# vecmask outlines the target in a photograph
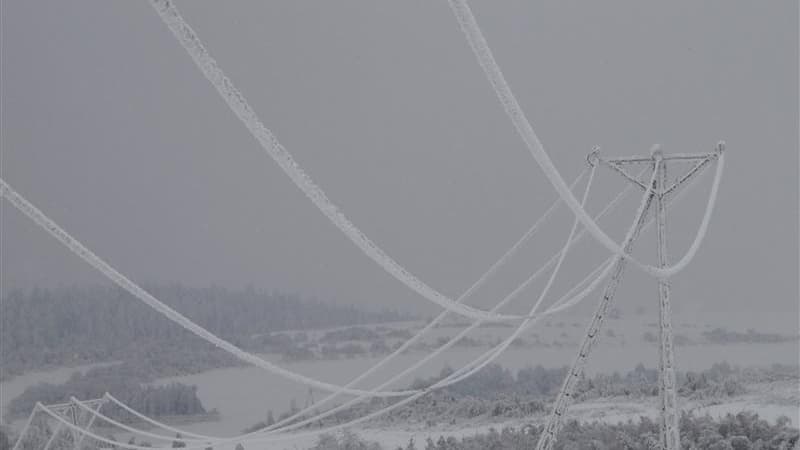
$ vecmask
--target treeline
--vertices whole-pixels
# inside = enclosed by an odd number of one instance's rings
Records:
[[[681,448],[692,450],[783,450],[796,448],[800,435],[797,429],[790,426],[788,419],[783,418],[772,424],[760,418],[756,413],[742,412],[735,415],[729,414],[720,419],[683,413],[680,418]],[[610,424],[597,422],[583,423],[573,420],[568,421],[560,432],[554,448],[558,450],[587,449],[622,450],[658,448],[659,423],[642,416],[637,422],[632,421]],[[460,438],[440,436],[436,439],[430,438],[418,443],[412,439],[404,447],[396,447],[397,450],[516,450],[526,448],[534,448],[542,432],[543,426],[530,424],[520,427],[505,427],[498,431],[493,428],[486,432]],[[378,443],[366,441],[350,431],[345,430],[341,435],[323,434],[310,450],[381,450],[387,448]],[[46,422],[33,424],[25,438],[24,448],[42,448],[53,431]],[[71,433],[62,433],[62,437],[51,444],[51,450],[67,450],[75,447]],[[87,439],[82,446],[88,450],[116,447],[107,444],[99,445]],[[0,450],[10,449],[11,442],[0,429]],[[170,447],[177,448],[185,446],[178,436]],[[246,450],[250,447],[237,444],[237,450]]]
[[[708,416],[697,417],[683,413],[680,420],[681,448],[701,450],[778,450],[794,448],[799,436],[797,429],[790,427],[788,419],[778,421],[775,425],[771,425],[756,414],[743,412],[735,415],[729,414],[718,420]],[[659,448],[659,424],[643,416],[639,421],[616,424],[568,422],[561,431],[555,446],[555,450],[578,449],[598,449],[619,450]],[[459,439],[451,437],[434,440],[429,438],[420,449],[429,450],[483,450],[487,449],[508,450],[526,448],[535,448],[543,427],[530,425],[522,428],[504,428],[499,432],[493,429],[486,433]],[[413,450],[417,448],[413,442],[405,450]]]
[[[788,419],[779,421],[773,426],[754,413],[743,412],[735,415],[729,414],[723,418],[715,419],[707,415],[698,417],[684,413],[680,420],[681,448],[691,450],[784,450],[796,448],[800,435],[797,429],[790,427]],[[559,450],[586,449],[623,450],[659,448],[659,426],[657,422],[642,416],[638,422],[630,421],[626,423],[608,424],[598,422],[582,423],[573,420],[566,423],[559,434],[554,449]],[[542,431],[542,425],[528,425],[520,428],[506,427],[499,431],[493,428],[487,432],[459,438],[451,436],[436,439],[430,438],[418,443],[412,439],[404,447],[396,447],[396,450],[513,450],[535,448]],[[310,450],[381,450],[385,448],[376,442],[368,442],[351,432],[345,432],[338,436],[324,433]]]
[[[378,356],[388,353],[397,348],[412,336],[411,332],[406,329],[396,328],[383,325],[378,325],[373,327],[361,326],[353,326],[332,330],[321,334],[317,333],[295,332],[279,332],[255,336],[253,340],[256,347],[267,353],[276,353],[281,355],[285,361],[298,361],[303,360],[353,358],[368,356]],[[413,350],[427,350],[427,344],[418,343],[410,348]],[[420,344],[425,347],[420,349]]]
[[[546,368],[539,366],[520,369],[516,374],[496,364],[490,364],[474,375],[450,386],[432,392],[377,419],[385,424],[403,424],[416,423],[431,427],[443,424],[455,424],[458,419],[470,419],[482,417],[491,420],[501,420],[546,414],[563,383],[568,368]],[[699,372],[683,372],[676,374],[679,395],[684,398],[701,399],[720,399],[746,393],[746,384],[800,379],[800,368],[794,366],[774,365],[768,368],[738,368],[723,362]],[[578,401],[601,398],[620,397],[639,399],[658,395],[658,371],[639,365],[626,373],[600,374],[582,377],[573,396]],[[347,422],[387,406],[386,399],[373,399],[338,412],[309,427],[327,426]],[[412,382],[411,389],[424,389],[452,373],[452,369],[446,368],[437,376]],[[248,429],[252,431],[266,427],[268,423],[260,422]],[[284,412],[279,419],[290,415]]]
[[[710,331],[703,331],[703,337],[709,342],[715,344],[764,343],[777,343],[795,341],[799,339],[798,335],[786,335],[774,333],[766,333],[760,332],[750,329],[743,333],[742,332],[730,331],[724,328],[716,328]]]
[[[117,287],[92,286],[10,291],[0,302],[0,339],[3,343],[3,351],[0,356],[1,380],[33,369],[125,358],[132,352],[150,351],[158,343],[190,342],[198,339]],[[295,295],[253,289],[232,290],[219,287],[193,288],[174,284],[166,286],[148,286],[148,290],[164,302],[214,333],[246,346],[252,335],[290,329],[306,329],[402,320],[409,318],[394,311],[366,311],[352,306],[332,305],[313,299],[304,299]]]
[[[63,384],[41,383],[28,388],[19,396],[13,399],[8,406],[8,413],[13,419],[29,415],[37,402],[52,404],[69,402],[73,396],[80,400],[100,398],[107,392],[137,411],[149,416],[188,416],[209,414],[198,398],[196,387],[178,383],[156,386],[148,384],[152,381],[145,370],[138,369],[128,364],[121,364],[111,366],[94,368],[83,374],[76,372]],[[136,421],[135,417],[112,403],[108,402],[102,408],[103,413],[117,420],[125,422]]]
[[[568,367],[546,368],[541,365],[519,369],[515,375],[508,369],[496,364],[490,364],[474,375],[441,390],[449,395],[458,397],[495,398],[501,395],[518,395],[545,398],[554,397],[560,389]],[[713,364],[710,368],[702,371],[677,372],[676,377],[679,394],[686,397],[699,398],[736,395],[743,393],[745,383],[794,379],[800,378],[800,368],[776,364],[768,368],[741,368],[722,362]],[[576,387],[575,398],[579,400],[591,398],[621,396],[643,397],[658,395],[658,370],[646,368],[640,363],[633,370],[623,373],[584,375]],[[412,384],[412,389],[422,389],[453,373],[452,368],[445,368],[439,375],[425,379],[416,379]]]

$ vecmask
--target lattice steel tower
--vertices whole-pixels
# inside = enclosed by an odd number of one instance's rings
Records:
[[[653,148],[650,156],[637,157],[601,158],[597,149],[586,158],[591,165],[600,164],[619,174],[648,194],[629,234],[622,245],[626,253],[630,253],[634,243],[646,221],[648,211],[655,200],[655,218],[657,227],[658,259],[659,267],[663,268],[669,265],[666,238],[666,208],[668,197],[682,185],[697,175],[724,152],[724,143],[720,142],[713,153],[664,155],[659,146]],[[661,277],[658,281],[659,305],[659,396],[660,418],[660,445],[664,450],[680,450],[680,440],[675,376],[669,281]],[[577,384],[583,375],[585,366],[592,348],[596,342],[606,314],[622,279],[627,260],[618,257],[600,302],[588,327],[577,356],[564,381],[552,411],[537,445],[537,450],[551,450],[556,440],[557,434],[563,424],[564,416]],[[696,162],[694,166],[672,184],[668,184],[667,173],[668,163],[676,161]],[[650,164],[652,187],[626,171],[626,166]]]

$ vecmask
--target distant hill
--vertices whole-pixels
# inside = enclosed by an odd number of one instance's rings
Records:
[[[26,292],[18,290],[9,292],[0,303],[0,339],[4,343],[0,354],[1,380],[35,369],[98,361],[143,359],[171,360],[175,367],[166,374],[198,370],[221,363],[227,356],[157,313],[121,289],[101,286],[84,286],[52,289],[35,288]],[[148,290],[167,304],[213,332],[246,348],[252,335],[291,329],[307,329],[406,320],[410,318],[395,311],[370,311],[350,306],[328,304],[315,299],[303,299],[296,295],[252,289],[232,290],[220,287],[192,288],[175,284],[167,286],[149,286]],[[190,358],[186,356],[187,352],[195,354]],[[180,350],[180,355],[171,349]]]

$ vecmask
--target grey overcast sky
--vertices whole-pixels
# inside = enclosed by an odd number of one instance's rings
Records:
[[[3,0],[2,5],[2,176],[16,189],[117,268],[139,282],[271,287],[333,301],[392,306],[408,311],[433,311],[433,307],[375,266],[320,214],[254,141],[165,28],[146,1],[56,0]],[[400,263],[444,293],[456,297],[525,231],[556,195],[502,111],[444,1],[193,1],[177,4],[211,51],[281,142],[345,213]],[[653,143],[662,143],[666,152],[710,152],[719,138],[728,141],[728,163],[710,233],[692,266],[673,280],[676,309],[764,311],[798,315],[798,4],[797,0],[621,1],[475,1],[471,4],[500,65],[551,157],[568,181],[585,167],[585,156],[595,144],[607,155],[646,154]],[[101,277],[4,202],[2,209],[2,289],[104,282]],[[471,304],[485,307],[510,290],[564,240],[571,218],[563,211]],[[669,213],[671,255],[682,255],[697,227],[713,173],[709,170],[691,197]],[[595,243],[577,246],[557,286],[558,294],[583,276],[603,253]],[[653,281],[631,268],[623,305],[655,304]],[[602,169],[590,205],[596,212],[622,184],[617,175]],[[618,239],[633,216],[635,198],[602,224]],[[641,238],[642,258],[653,258],[653,233]],[[536,292],[533,288],[516,306],[521,309]]]

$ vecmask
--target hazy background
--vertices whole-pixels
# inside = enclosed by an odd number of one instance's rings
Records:
[[[145,1],[12,1],[2,3],[2,176],[21,193],[122,272],[136,281],[274,288],[341,302],[392,306],[405,311],[432,312],[433,307],[375,266],[323,217],[262,150],[218,96]],[[445,1],[372,2],[246,1],[220,2],[180,1],[183,13],[267,125],[336,204],[395,259],[445,294],[457,296],[517,239],[556,196],[507,119],[473,57]],[[601,145],[605,155],[645,154],[658,141],[669,152],[710,152],[719,138],[728,141],[728,163],[710,233],[694,263],[673,282],[677,310],[764,311],[798,318],[798,5],[796,1],[550,2],[519,1],[472,1],[472,7],[507,78],[554,162],[569,181],[582,169],[591,146]],[[2,289],[104,282],[101,277],[3,201],[2,212]],[[488,307],[496,296],[508,292],[565,239],[570,221],[565,212],[470,304]],[[709,170],[695,195],[669,215],[671,254],[683,254],[698,224],[712,175]],[[557,286],[558,294],[583,276],[604,251],[588,244],[577,247]],[[656,304],[654,282],[632,269],[620,299],[621,305]],[[622,184],[616,174],[601,170],[591,209],[597,211]],[[604,225],[619,239],[634,213],[633,198]],[[642,257],[653,258],[654,234],[642,236]]]

